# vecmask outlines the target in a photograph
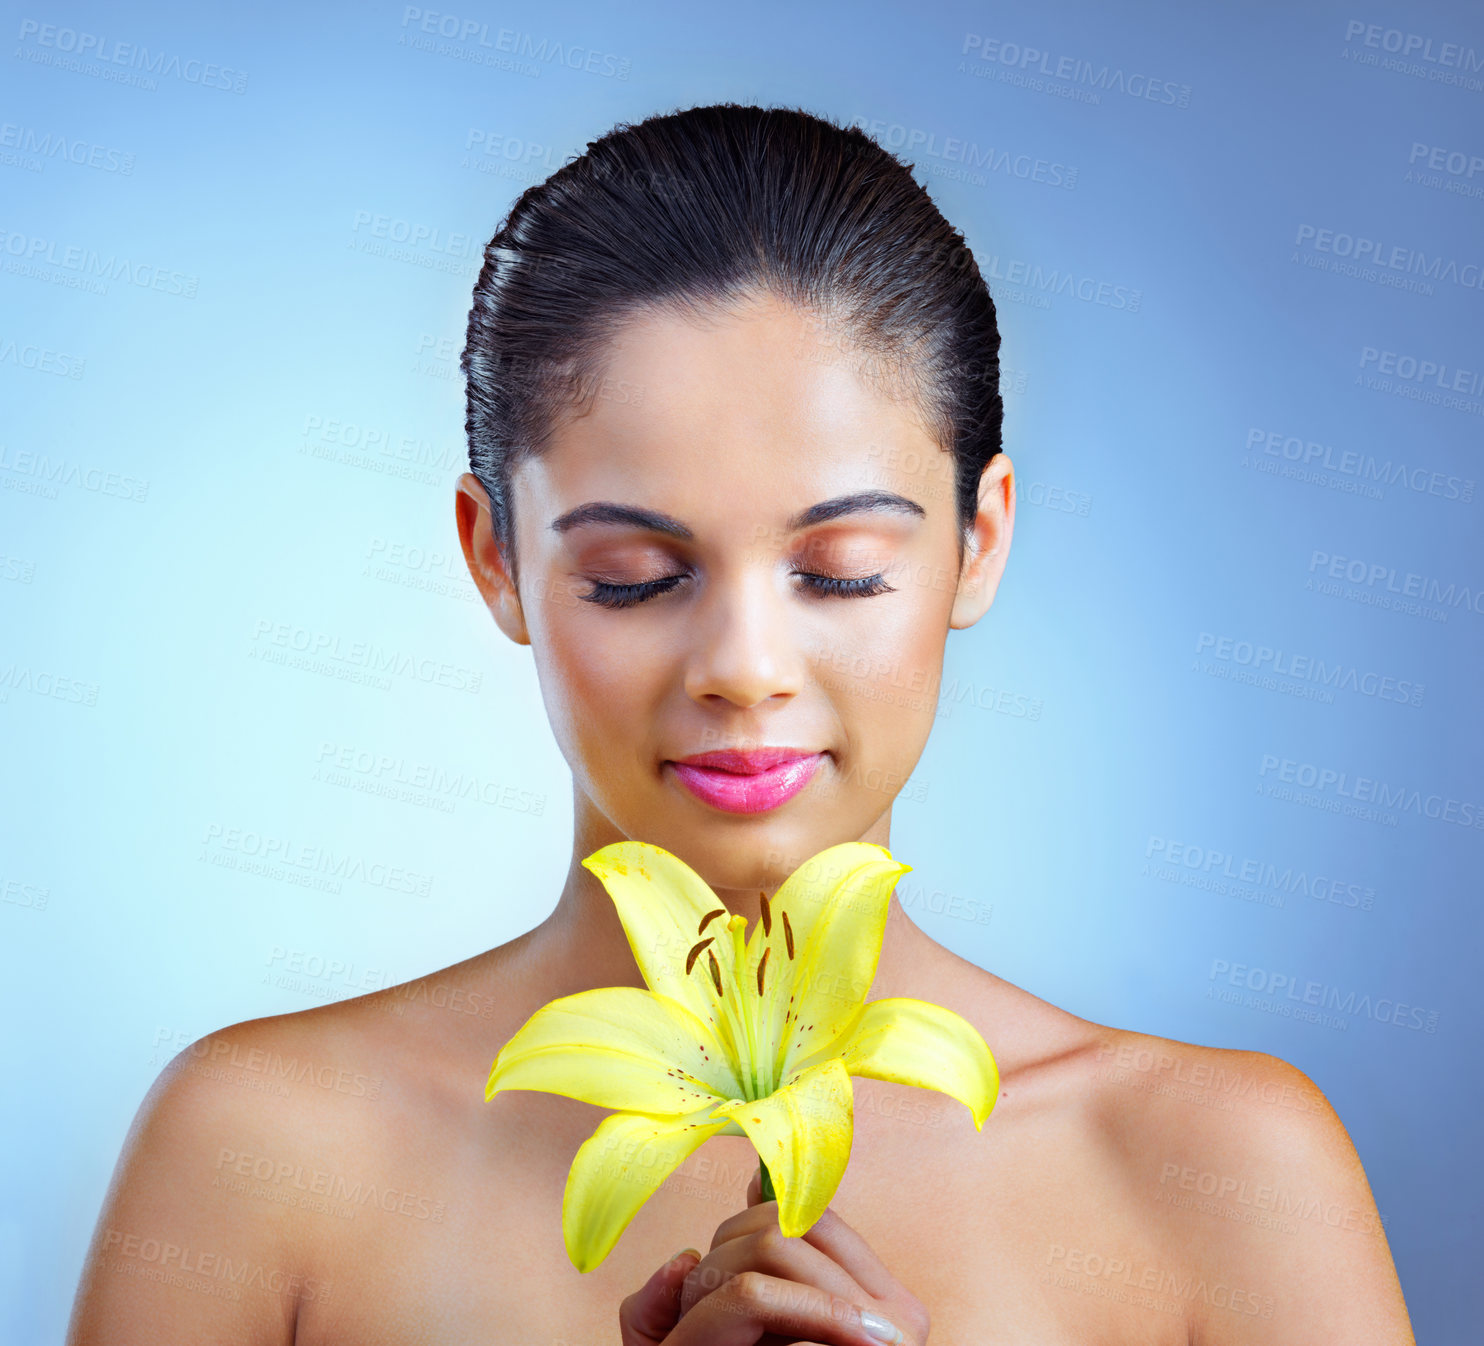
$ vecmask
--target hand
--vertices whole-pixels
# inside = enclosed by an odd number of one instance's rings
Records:
[[[804,1346],[926,1346],[930,1322],[926,1308],[892,1276],[862,1237],[829,1207],[804,1236],[786,1239],[778,1228],[776,1201],[762,1202],[759,1176],[754,1174],[747,1192],[748,1208],[718,1225],[709,1253],[699,1258],[691,1249],[670,1260],[619,1307],[622,1346],[775,1346],[796,1342]]]

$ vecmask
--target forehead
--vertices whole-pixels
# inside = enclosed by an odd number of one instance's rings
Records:
[[[768,295],[754,295],[732,308],[707,310],[699,319],[648,309],[625,324],[609,347],[596,393],[584,414],[562,419],[542,455],[524,460],[512,475],[518,506],[533,506],[549,519],[581,498],[645,503],[697,523],[721,514],[773,520],[817,500],[872,487],[895,489],[929,508],[933,482],[941,482],[948,457],[923,426],[915,401],[883,385],[881,364],[840,341],[818,317]]]

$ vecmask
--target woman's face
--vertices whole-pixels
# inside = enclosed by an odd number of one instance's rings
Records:
[[[602,388],[587,414],[564,421],[544,453],[521,463],[510,480],[519,583],[513,591],[489,536],[487,515],[461,505],[460,524],[475,577],[507,635],[532,645],[547,714],[577,784],[577,836],[584,847],[627,837],[654,843],[684,858],[718,890],[775,885],[807,857],[838,841],[887,839],[891,801],[913,771],[933,723],[946,633],[975,620],[989,605],[1008,550],[1014,503],[1008,459],[997,455],[981,487],[981,515],[960,570],[952,459],[929,435],[909,402],[889,399],[859,375],[862,357],[837,345],[815,319],[766,294],[699,324],[656,313],[632,321],[612,347]],[[466,475],[460,489],[482,502],[477,479]]]

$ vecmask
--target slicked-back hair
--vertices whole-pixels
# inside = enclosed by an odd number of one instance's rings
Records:
[[[541,453],[564,415],[588,407],[600,386],[607,348],[626,320],[652,309],[700,318],[762,290],[815,313],[850,355],[859,374],[913,400],[922,422],[952,461],[961,542],[975,515],[981,470],[1001,448],[1003,406],[999,390],[999,336],[995,306],[963,235],[947,222],[905,163],[861,130],[797,109],[720,104],[685,109],[618,126],[520,196],[484,251],[462,353],[470,466],[489,496],[496,539],[514,566],[509,474],[524,456]]]

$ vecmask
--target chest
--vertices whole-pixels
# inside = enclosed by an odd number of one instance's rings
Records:
[[[745,1137],[714,1137],[680,1166],[642,1208],[601,1267],[583,1276],[570,1267],[561,1237],[561,1199],[571,1156],[605,1114],[570,1100],[527,1094],[493,1117],[486,1113],[478,1140],[430,1136],[384,1177],[388,1195],[353,1216],[321,1216],[324,1296],[301,1311],[299,1343],[473,1343],[538,1341],[556,1346],[615,1346],[618,1305],[672,1255],[689,1244],[707,1253],[718,1225],[745,1207],[745,1190],[758,1162]],[[999,1110],[978,1134],[960,1104],[928,1092],[858,1079],[852,1160],[833,1206],[931,1313],[933,1346],[989,1346],[993,1343],[1186,1343],[1185,1303],[1151,1288],[1150,1270],[1163,1271],[1136,1214],[1121,1216],[1094,1159]]]

